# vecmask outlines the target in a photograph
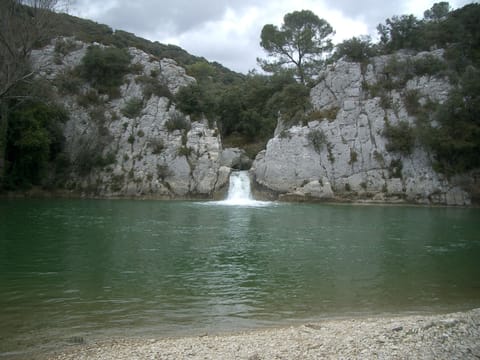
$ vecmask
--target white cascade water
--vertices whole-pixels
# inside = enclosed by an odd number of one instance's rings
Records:
[[[223,201],[216,202],[217,204],[226,205],[254,206],[265,206],[270,204],[270,202],[261,201],[257,201],[252,198],[250,183],[250,178],[247,171],[235,171],[230,174],[229,188],[228,192],[227,199]]]
[[[248,201],[252,200],[250,183],[250,179],[247,171],[237,171],[231,173],[228,194],[226,201],[235,202],[241,202]]]

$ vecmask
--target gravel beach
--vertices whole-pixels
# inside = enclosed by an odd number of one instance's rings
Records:
[[[149,339],[116,339],[100,342],[89,342],[73,346],[46,357],[51,360],[94,359],[102,360],[113,359],[242,359],[250,360],[267,359],[480,359],[480,308],[464,312],[436,315],[421,315],[327,320],[298,326],[253,331],[234,334],[195,336],[197,337]]]

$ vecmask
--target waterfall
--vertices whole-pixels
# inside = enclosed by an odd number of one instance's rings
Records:
[[[242,203],[247,202],[252,200],[250,182],[250,178],[247,171],[236,171],[231,173],[230,178],[230,182],[227,199],[225,200],[234,203]]]
[[[251,192],[250,179],[248,171],[233,171],[230,176],[228,194],[226,200],[215,202],[215,204],[224,205],[251,206],[266,206],[271,204],[271,202],[261,201],[257,201],[253,199]]]

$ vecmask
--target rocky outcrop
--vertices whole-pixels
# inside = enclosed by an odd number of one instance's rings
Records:
[[[220,165],[228,167],[238,170],[249,170],[252,164],[252,160],[247,156],[244,150],[237,148],[225,148],[222,152],[220,159]]]
[[[101,196],[126,196],[185,197],[200,196],[209,197],[227,185],[230,168],[221,165],[222,145],[218,130],[205,119],[194,121],[179,111],[170,97],[146,93],[145,77],[167,88],[173,95],[182,87],[196,81],[186,74],[185,70],[170,59],[157,59],[135,48],[130,48],[131,63],[136,72],[124,76],[119,96],[111,99],[106,95],[97,94],[88,84],[83,83],[77,94],[62,94],[62,101],[71,116],[65,126],[66,152],[73,166],[67,185],[71,189]],[[32,54],[33,62],[42,76],[55,83],[61,77],[70,74],[72,69],[79,65],[87,50],[87,44],[70,39],[72,51],[61,56],[55,50],[55,43]],[[82,103],[79,98],[93,95],[96,99],[90,104]],[[124,110],[133,103],[137,103],[139,108],[133,113]]]
[[[401,121],[415,123],[415,116],[409,115],[405,98],[408,93],[415,93],[420,103],[431,101],[443,102],[449,94],[450,86],[446,78],[433,76],[416,76],[408,80],[401,88],[388,90],[387,95],[391,106],[385,106],[383,96],[371,96],[368,90],[378,85],[389,76],[395,81],[395,74],[389,74],[387,66],[392,60],[391,56],[376,57],[366,68],[360,64],[342,61],[330,66],[318,77],[322,80],[310,91],[316,119],[303,126],[298,125],[288,128],[280,121],[274,137],[268,143],[265,150],[259,153],[253,164],[252,172],[256,183],[285,197],[323,199],[367,199],[371,201],[404,201],[428,204],[464,205],[470,203],[469,194],[458,185],[461,179],[447,179],[432,169],[432,156],[419,144],[415,144],[410,154],[406,155],[399,152],[387,151],[387,140],[383,134],[387,123],[394,126]],[[416,54],[418,55],[396,54],[395,62],[414,61],[426,56],[442,59],[442,51]]]

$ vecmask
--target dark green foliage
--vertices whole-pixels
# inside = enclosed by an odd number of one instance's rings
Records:
[[[389,53],[401,49],[421,49],[422,22],[413,15],[403,15],[401,16],[394,16],[391,18],[386,19],[385,24],[380,24],[377,26],[377,30],[380,36],[380,47],[384,52]]]
[[[325,133],[321,130],[317,129],[309,132],[307,136],[308,139],[314,148],[317,153],[321,153],[322,149],[327,145],[327,139]]]
[[[447,69],[447,65],[444,60],[429,54],[418,59],[413,62],[414,74],[417,76],[430,75],[428,76],[441,75]]]
[[[129,72],[130,56],[127,50],[113,47],[109,47],[103,48],[99,46],[90,46],[82,61],[80,72],[81,76],[88,81],[101,93],[108,94],[114,94],[116,89],[123,83],[123,77]]]
[[[161,165],[157,164],[157,177],[162,181],[164,181],[166,177],[170,176],[172,173],[168,166],[169,165]]]
[[[103,168],[107,166],[115,163],[116,159],[116,155],[112,152],[102,155],[102,151],[98,145],[96,146],[86,146],[82,147],[76,157],[75,162],[75,167],[77,171],[80,176],[85,176],[89,175],[94,168]]]
[[[152,154],[156,155],[161,154],[165,147],[164,141],[161,139],[152,139],[154,140],[150,140],[149,145],[152,149]]]
[[[191,155],[192,151],[192,148],[184,145],[180,147],[179,146],[177,153],[179,156],[183,156],[187,157]]]
[[[181,88],[175,97],[179,110],[185,113],[191,115],[195,119],[199,119],[205,116],[209,118],[214,116],[215,106],[215,101],[213,97],[208,91],[204,91],[200,85],[196,84],[191,84],[191,85]]]
[[[63,39],[59,38],[55,43],[54,53],[64,56],[67,55],[72,52],[81,48],[81,45],[76,43],[74,40],[70,39]]]
[[[441,2],[435,4],[424,13],[424,19],[418,19],[411,15],[396,16],[386,20],[385,24],[380,24],[377,28],[380,38],[380,48],[383,53],[391,53],[398,50],[407,49],[422,51],[434,48],[446,48],[448,61],[458,70],[478,61],[480,57],[480,34],[478,28],[480,21],[480,5],[473,3],[451,12],[448,3]]]
[[[459,88],[453,91],[446,102],[440,106],[434,118],[438,122],[438,126],[430,126],[423,133],[423,140],[433,151],[436,156],[438,170],[448,175],[463,172],[480,167],[480,75],[480,71],[470,66],[466,71],[461,80]]]
[[[62,130],[62,124],[66,121],[68,117],[65,111],[61,108],[55,105],[32,101],[29,101],[18,106],[10,115],[10,124],[7,135],[7,146],[6,157],[8,166],[7,169],[7,186],[12,189],[20,187],[28,187],[32,185],[42,185],[49,163],[55,162],[63,149],[64,140]],[[68,162],[59,160],[59,165],[64,165]]]
[[[389,171],[389,177],[392,178],[403,178],[402,169],[403,171],[403,164],[401,160],[402,159],[393,159],[390,164],[388,169]]]
[[[384,110],[391,109],[393,105],[392,100],[388,92],[384,91],[380,93],[380,100],[379,104]]]
[[[189,121],[188,120],[185,115],[178,111],[175,111],[170,114],[170,118],[166,121],[165,125],[167,129],[167,130],[171,132],[175,130],[183,130],[187,131],[189,130],[191,126]]]
[[[144,97],[148,100],[153,95],[160,97],[165,97],[169,99],[173,99],[173,96],[170,91],[167,85],[163,84],[157,77],[141,75],[141,76],[136,77],[135,82],[142,84],[142,88]]]
[[[350,157],[349,164],[352,165],[356,162],[358,161],[358,154],[355,150],[351,148],[350,151]]]
[[[403,155],[410,155],[412,151],[415,142],[415,138],[414,129],[410,126],[408,122],[404,121],[400,121],[395,125],[391,125],[387,123],[383,133],[383,135],[387,138],[388,142],[386,146],[387,151],[396,152],[400,153]]]
[[[94,122],[93,123],[97,124],[97,126],[102,127],[105,125],[106,120],[105,111],[105,107],[103,106],[96,106],[98,107],[93,107],[89,112],[90,119]]]
[[[77,95],[80,91],[83,84],[83,80],[81,79],[76,71],[67,71],[57,75],[54,81],[54,85],[57,87],[60,94],[67,95]]]
[[[139,116],[140,115],[143,108],[143,100],[139,98],[130,98],[121,109],[121,113],[126,117],[133,119]]]
[[[418,90],[407,90],[404,94],[404,103],[407,111],[409,115],[414,116],[419,115],[422,111],[422,107],[419,101],[420,95]]]
[[[277,111],[284,121],[290,124],[295,124],[299,123],[301,124],[307,119],[306,114],[311,110],[310,95],[310,89],[301,83],[292,83],[283,87],[281,91],[276,92],[271,98],[268,103],[269,106]]]
[[[265,60],[258,60],[264,70],[268,72],[278,73],[281,68],[287,66],[292,66],[295,70],[296,76],[302,84],[305,84],[310,77],[313,69],[318,69],[318,65],[322,63],[322,55],[333,48],[330,37],[333,35],[333,30],[329,23],[325,20],[320,18],[311,11],[307,10],[290,12],[284,16],[284,22],[280,28],[272,24],[268,24],[263,27],[261,34],[261,41],[260,45],[264,48],[271,61]]]
[[[362,63],[366,61],[372,57],[376,55],[376,50],[371,41],[370,37],[353,37],[353,38],[345,40],[341,43],[336,45],[335,53],[332,58],[334,61],[344,57],[349,61]]]
[[[337,116],[339,111],[339,107],[335,106],[327,109],[321,110],[310,111],[307,116],[308,120],[322,120],[326,119],[330,122],[331,122],[335,120]]]
[[[150,54],[156,59],[169,58],[173,59],[183,66],[190,65],[199,62],[206,62],[205,59],[191,55],[183,49],[175,45],[167,44],[162,44],[156,41],[152,42],[125,31],[119,30],[113,31],[109,26],[97,23],[90,20],[83,19],[65,14],[54,14],[55,18],[55,24],[54,33],[58,35],[67,36],[73,36],[77,39],[89,43],[97,42],[106,45],[111,45],[120,48],[134,47],[144,51]],[[210,65],[216,69],[217,75],[222,77],[222,82],[226,83],[233,82],[242,76],[230,70],[218,63],[212,62]]]
[[[243,136],[247,142],[261,140],[268,138],[273,132],[278,114],[279,109],[274,109],[275,105],[271,101],[272,97],[286,85],[294,82],[293,78],[284,75],[280,75],[271,77],[261,75],[251,74],[245,78],[245,81],[229,88],[221,95],[218,106],[218,114],[222,135],[227,136],[238,134]]]
[[[77,97],[77,101],[78,105],[83,106],[81,107],[87,108],[91,106],[97,106],[103,104],[103,101],[95,89],[91,89],[87,91],[83,94],[82,94]]]
[[[411,79],[415,76],[412,62],[408,59],[406,60],[402,60],[395,56],[392,56],[386,64],[383,71],[385,77],[382,86],[387,90],[402,89],[406,85],[407,81]]]

